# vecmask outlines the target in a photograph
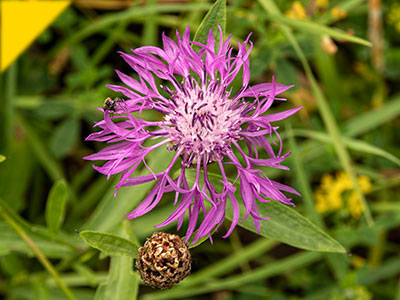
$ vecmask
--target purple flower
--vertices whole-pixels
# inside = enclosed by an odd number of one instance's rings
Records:
[[[292,206],[291,200],[282,191],[299,195],[294,189],[269,179],[257,166],[286,169],[281,163],[290,153],[282,154],[281,140],[277,130],[271,123],[281,120],[297,112],[301,107],[277,113],[266,114],[273,102],[285,100],[276,96],[291,87],[272,82],[250,86],[249,55],[253,45],[249,38],[239,44],[236,56],[230,44],[230,36],[224,41],[221,30],[218,51],[214,50],[216,42],[210,30],[206,45],[190,40],[189,26],[181,37],[177,31],[177,43],[163,34],[163,48],[147,46],[132,50],[133,54],[121,53],[122,58],[139,74],[139,81],[116,70],[118,76],[127,87],[108,85],[110,89],[123,94],[128,99],[116,102],[112,109],[104,109],[104,120],[94,124],[102,130],[92,134],[86,140],[101,141],[113,144],[96,153],[84,158],[90,160],[103,160],[108,161],[101,167],[93,166],[97,171],[108,176],[121,173],[121,178],[116,187],[116,192],[121,187],[156,181],[155,186],[137,208],[126,216],[131,219],[142,216],[157,206],[165,193],[175,192],[175,211],[163,222],[155,227],[161,227],[176,221],[181,228],[186,212],[189,218],[185,241],[197,230],[193,242],[208,234],[211,238],[212,230],[218,228],[224,220],[227,202],[230,201],[233,211],[232,223],[224,237],[229,236],[236,225],[248,217],[252,217],[255,227],[259,231],[261,218],[258,212],[258,202],[266,203],[272,199]],[[145,157],[160,146],[176,153],[169,165],[162,173],[155,174],[146,164]],[[221,173],[222,190],[218,191],[209,178],[207,170],[211,165]],[[164,115],[161,121],[142,120],[141,113],[146,110],[156,110]],[[227,171],[234,172],[240,182],[241,200],[236,198],[234,184],[227,178]],[[231,83],[242,72],[242,87],[235,95],[231,94]],[[136,169],[142,164],[149,169],[149,176],[131,177]],[[193,184],[189,183],[184,173],[188,167],[196,170]],[[244,219],[239,219],[239,201],[243,201],[245,212]],[[168,86],[157,87],[154,76],[168,82]],[[274,134],[279,139],[279,148],[277,152],[272,148]],[[180,174],[174,179],[172,169],[175,164],[180,165]],[[152,145],[144,145],[147,140],[160,140]],[[206,208],[205,202],[210,202],[210,209]],[[194,51],[193,44],[198,50]],[[258,152],[262,147],[263,153]]]

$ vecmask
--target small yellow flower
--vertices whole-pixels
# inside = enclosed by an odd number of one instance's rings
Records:
[[[395,27],[396,30],[400,32],[400,4],[399,4],[396,3],[391,6],[390,11],[387,16],[387,22]]]
[[[365,258],[362,257],[357,255],[352,255],[351,259],[351,263],[355,268],[359,268],[365,265]]]
[[[357,193],[353,191],[350,196],[348,200],[348,205],[350,212],[353,217],[354,218],[358,219],[362,213],[363,210],[363,206]]]
[[[331,11],[331,14],[334,19],[339,20],[343,19],[347,17],[347,12],[342,9],[338,7],[333,7]]]
[[[317,8],[322,9],[326,8],[326,6],[327,8],[329,4],[329,0],[316,0],[315,3]]]
[[[322,176],[321,183],[314,195],[316,202],[316,210],[321,213],[336,211],[344,207],[343,193],[347,190],[351,192],[346,202],[348,208],[353,218],[359,218],[363,210],[363,205],[358,195],[354,190],[354,185],[349,175],[344,172],[338,172],[335,178],[330,174],[325,174]],[[369,193],[373,189],[369,177],[362,175],[357,177],[357,182],[362,192],[365,194]]]
[[[372,191],[372,185],[370,180],[368,176],[362,175],[357,178],[357,182],[360,187],[361,191],[366,194]]]
[[[292,4],[291,9],[286,12],[285,15],[290,18],[297,19],[306,19],[307,17],[306,11],[304,7],[300,1],[294,1]]]

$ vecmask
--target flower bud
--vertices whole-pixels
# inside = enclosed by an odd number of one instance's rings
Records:
[[[156,232],[145,242],[144,246],[139,248],[138,258],[136,262],[136,266],[140,273],[142,279],[144,283],[154,288],[170,288],[190,274],[191,266],[191,255],[187,246],[178,235],[160,232]]]

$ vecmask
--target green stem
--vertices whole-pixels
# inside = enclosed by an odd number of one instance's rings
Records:
[[[71,291],[62,280],[60,276],[54,267],[51,263],[37,246],[34,242],[16,222],[4,211],[2,207],[0,207],[0,213],[4,220],[8,223],[10,227],[14,229],[16,232],[32,250],[38,259],[45,268],[54,279],[61,289],[65,294],[69,300],[76,300]]]
[[[258,257],[264,253],[278,244],[276,241],[263,238],[259,238],[259,239],[247,246],[243,248],[240,252],[236,252],[229,256],[219,261],[208,267],[204,268],[198,272],[191,275],[187,280],[183,281],[180,285],[185,288],[188,287],[201,284],[205,282],[208,282],[210,278],[214,278],[223,274],[225,274],[235,269],[241,263],[245,261],[250,261],[253,257]]]
[[[350,156],[342,140],[339,128],[330,109],[327,101],[319,86],[317,81],[313,74],[310,66],[304,54],[289,27],[283,24],[278,25],[294,49],[302,65],[308,79],[311,85],[312,90],[317,101],[317,103],[321,116],[329,134],[332,138],[336,153],[344,169],[349,175],[353,183],[355,191],[356,191],[360,198],[364,208],[363,212],[368,225],[372,226],[373,222],[371,213],[365,198],[358,185],[354,168],[353,168]],[[281,12],[273,0],[259,0],[260,3],[267,12],[272,15],[281,15]]]
[[[237,230],[234,230],[231,235],[230,238],[230,242],[234,253],[240,252],[243,250],[243,246],[242,244],[238,233]],[[240,265],[240,267],[243,273],[250,272],[251,270],[251,268],[248,260],[246,258]]]
[[[55,236],[49,233],[48,230],[40,226],[36,226],[31,224],[24,219],[19,216],[14,210],[9,207],[7,203],[0,198],[0,207],[4,212],[6,214],[16,222],[23,229],[30,231],[34,231],[36,235],[50,241],[54,241],[61,244],[68,246],[75,252],[80,251],[80,249],[76,247],[76,245],[69,240],[64,237],[59,235]]]
[[[313,222],[314,222],[320,227],[324,228],[323,221],[319,213],[317,213],[315,209],[315,205],[313,197],[311,188],[309,184],[309,180],[306,172],[299,156],[299,153],[297,149],[297,144],[294,137],[294,133],[290,123],[289,123],[286,129],[288,137],[290,148],[292,151],[293,163],[297,181],[298,181],[301,188],[301,192],[303,196],[307,214]]]
[[[206,283],[188,287],[183,285],[184,281],[180,284],[180,286],[170,290],[148,294],[147,294],[140,299],[144,300],[178,299],[180,298],[187,299],[196,295],[211,293],[215,291],[237,289],[237,287],[242,286],[249,285],[250,283],[265,279],[286,272],[292,272],[298,268],[307,266],[319,260],[322,256],[322,254],[317,252],[301,252],[273,263],[265,265],[256,269],[251,272],[243,274],[234,275],[228,278],[220,280],[208,280]]]
[[[17,64],[15,61],[9,68],[6,74],[6,82],[5,105],[4,117],[5,121],[5,136],[8,147],[9,146],[14,136],[13,132],[14,128],[14,112],[16,90],[17,74]]]
[[[300,158],[298,148],[294,136],[294,131],[289,123],[286,129],[289,142],[290,148],[293,152],[292,154],[295,174],[298,181],[300,185],[306,209],[307,214],[313,222],[314,222],[321,228],[325,231],[327,230],[323,219],[319,213],[315,209],[315,202],[312,194],[312,190],[309,181],[305,167]],[[342,280],[346,274],[342,271],[347,269],[347,264],[345,260],[342,255],[325,254],[325,259],[327,260],[328,264],[332,270],[334,275],[338,281]]]

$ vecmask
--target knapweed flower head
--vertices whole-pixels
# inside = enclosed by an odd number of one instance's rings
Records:
[[[253,45],[249,37],[242,43],[238,43],[238,50],[234,51],[230,44],[230,36],[224,40],[221,29],[218,44],[210,31],[205,45],[191,40],[189,26],[181,36],[177,31],[177,43],[163,34],[163,48],[145,46],[132,50],[132,54],[121,53],[122,57],[138,75],[139,81],[116,70],[118,76],[126,86],[108,85],[110,89],[123,94],[127,99],[114,102],[112,109],[104,109],[104,120],[94,124],[102,130],[90,135],[86,140],[107,142],[113,144],[85,158],[91,160],[107,160],[104,165],[95,169],[108,176],[121,173],[120,181],[116,186],[116,192],[119,188],[155,181],[155,185],[142,202],[127,217],[131,219],[144,215],[156,207],[165,193],[175,192],[175,211],[163,222],[155,227],[163,227],[177,220],[179,230],[187,213],[188,219],[186,241],[195,233],[193,243],[208,235],[224,221],[226,208],[229,200],[233,211],[232,223],[224,237],[228,237],[238,223],[250,216],[259,232],[262,218],[258,211],[258,202],[263,203],[273,200],[292,205],[291,200],[283,192],[298,194],[293,188],[269,179],[257,166],[286,169],[281,163],[290,153],[283,154],[281,141],[273,122],[282,120],[301,109],[295,108],[282,112],[266,114],[273,103],[284,99],[275,97],[291,87],[272,82],[250,86],[249,55]],[[148,154],[161,147],[174,152],[173,158],[164,171],[155,174],[148,166],[145,160]],[[142,112],[148,110],[157,111],[163,115],[162,119],[155,121],[142,119]],[[210,179],[207,172],[212,165],[220,174],[219,190]],[[233,95],[231,85],[235,78],[241,76],[241,88]],[[134,177],[133,175],[140,165],[149,169],[149,175]],[[187,168],[194,168],[193,183],[187,176]],[[240,181],[240,200],[237,196],[234,181]],[[274,135],[279,144],[277,151],[273,149]],[[165,85],[157,86],[155,76],[162,80]],[[240,219],[240,202],[243,202],[243,215]],[[232,180],[228,178],[228,171],[237,177]],[[172,171],[175,164],[180,172]]]

